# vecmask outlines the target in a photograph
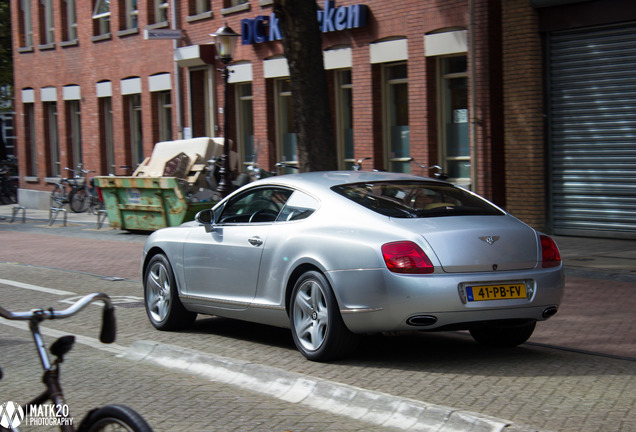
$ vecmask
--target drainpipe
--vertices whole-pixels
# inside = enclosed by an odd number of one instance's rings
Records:
[[[477,194],[477,170],[477,128],[478,120],[476,114],[476,64],[475,41],[475,0],[469,0],[469,66],[470,72],[469,76],[470,98],[470,121],[469,125],[470,131],[470,160],[471,166],[470,170],[472,183],[470,189]]]
[[[174,67],[175,87],[174,91],[175,97],[174,105],[176,113],[177,129],[177,139],[183,139],[183,127],[181,103],[181,92],[180,69],[179,65],[174,59],[174,54],[179,46],[179,39],[173,39],[173,57]],[[177,15],[177,6],[178,0],[171,0],[171,13],[172,17],[171,24],[171,29],[176,30],[178,22]]]

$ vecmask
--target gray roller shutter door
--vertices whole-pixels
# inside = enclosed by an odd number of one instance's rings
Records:
[[[625,238],[636,238],[636,22],[617,26],[590,28],[551,33],[549,37],[548,72],[550,163],[550,218],[554,234]]]

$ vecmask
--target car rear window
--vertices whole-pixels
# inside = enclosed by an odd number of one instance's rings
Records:
[[[331,187],[334,191],[369,209],[386,216],[400,218],[419,218],[470,215],[504,215],[502,211],[485,200],[461,188],[451,184],[432,182],[404,181],[406,182],[381,182],[348,184]]]

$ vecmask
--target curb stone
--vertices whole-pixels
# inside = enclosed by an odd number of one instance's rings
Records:
[[[149,341],[141,340],[133,343],[120,357],[139,362],[145,362],[199,376],[203,378],[236,386],[292,403],[297,403],[338,415],[345,416],[379,426],[392,427],[405,431],[444,432],[472,431],[477,432],[529,432],[537,429],[514,424],[510,421],[476,413],[377,392],[259,364],[208,354],[185,348]]]

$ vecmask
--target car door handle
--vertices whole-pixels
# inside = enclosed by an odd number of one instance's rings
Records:
[[[249,239],[248,240],[249,243],[254,246],[260,246],[264,243],[263,242],[260,237],[256,236]]]

